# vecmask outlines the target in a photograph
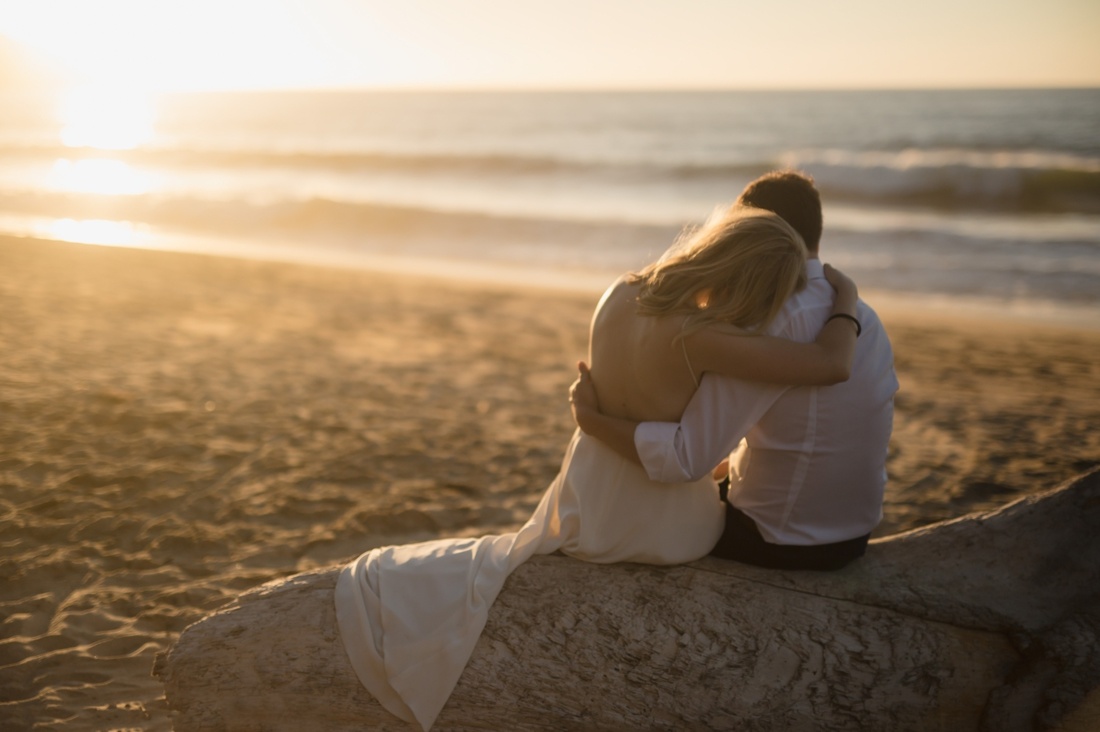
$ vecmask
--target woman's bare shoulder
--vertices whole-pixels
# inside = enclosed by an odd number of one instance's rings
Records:
[[[612,305],[618,305],[624,302],[632,301],[636,298],[639,285],[631,279],[630,273],[621,276],[614,281],[604,292],[596,308],[597,313]]]

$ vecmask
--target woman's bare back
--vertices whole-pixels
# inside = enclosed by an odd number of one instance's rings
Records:
[[[620,279],[606,291],[594,314],[590,333],[589,360],[593,382],[597,390],[601,411],[608,415],[643,421],[675,421],[679,420],[697,385],[678,337],[684,322],[684,317],[653,317],[638,314],[636,301],[639,286]]]

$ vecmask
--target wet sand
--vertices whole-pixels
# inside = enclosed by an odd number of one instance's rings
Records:
[[[572,427],[565,396],[575,361],[584,355],[588,318],[597,296],[188,255],[0,238],[0,729],[171,729],[159,682],[149,675],[154,659],[187,625],[248,587],[306,569],[335,564],[375,545],[510,530],[522,523],[555,473]],[[881,535],[1005,503],[1018,495],[1048,488],[1100,462],[1100,332],[883,309],[901,382],[890,462],[890,483]]]

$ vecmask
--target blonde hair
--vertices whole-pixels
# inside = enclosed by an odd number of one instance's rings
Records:
[[[659,260],[631,276],[629,281],[641,284],[638,300],[640,314],[658,316],[685,314],[690,316],[681,335],[686,335],[713,324],[727,323],[752,331],[759,331],[772,321],[788,297],[806,285],[805,271],[806,247],[798,233],[777,214],[749,207],[734,206],[718,210],[699,228],[685,232]],[[708,296],[705,305],[698,302],[701,293]]]

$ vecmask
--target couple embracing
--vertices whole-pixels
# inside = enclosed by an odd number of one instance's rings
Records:
[[[364,686],[387,710],[428,730],[453,690],[487,620],[488,611],[511,571],[533,555],[558,551],[585,561],[679,564],[711,555],[774,568],[836,570],[864,553],[870,533],[880,519],[896,380],[889,341],[875,313],[858,299],[854,283],[816,258],[822,225],[820,199],[811,179],[796,172],[771,173],[749,184],[735,204],[684,236],[658,261],[613,283],[599,302],[591,324],[588,361],[569,394],[579,428],[567,448],[560,472],[543,496],[531,519],[516,533],[472,539],[450,539],[374,549],[353,560],[340,574],[335,599],[340,630],[351,663]]]

